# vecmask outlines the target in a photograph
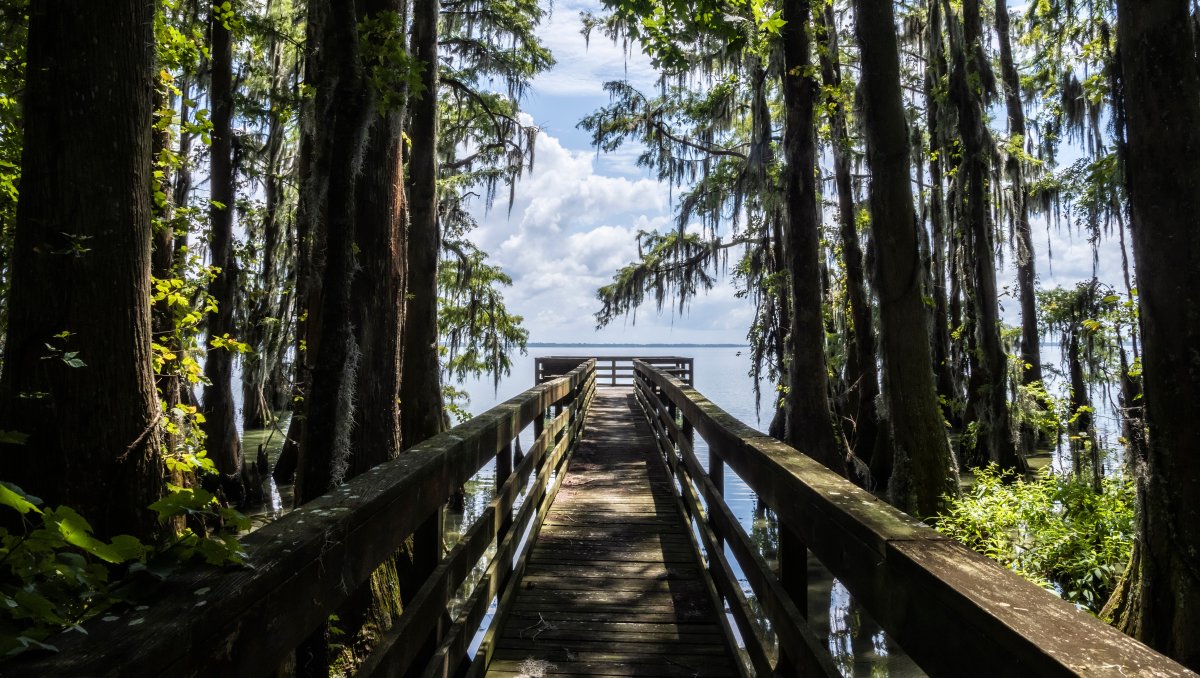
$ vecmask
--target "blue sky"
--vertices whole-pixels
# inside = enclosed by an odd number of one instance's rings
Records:
[[[652,306],[641,310],[635,319],[595,332],[593,315],[599,306],[594,291],[611,279],[613,271],[636,256],[635,235],[639,229],[663,228],[671,223],[671,190],[636,165],[637,147],[626,147],[613,154],[598,156],[589,143],[588,133],[576,128],[578,120],[608,102],[602,83],[626,78],[643,89],[653,89],[656,76],[641,53],[628,54],[599,35],[586,44],[580,32],[580,10],[598,8],[597,3],[569,0],[555,3],[553,15],[539,31],[559,65],[536,79],[523,107],[541,129],[534,171],[519,182],[511,215],[500,200],[488,215],[477,207],[481,227],[471,236],[515,281],[505,296],[511,311],[523,315],[534,342],[735,343],[743,341],[752,313],[726,286],[694,304],[687,315],[657,314]]]
[[[587,45],[580,33],[580,10],[598,9],[598,3],[581,0],[560,0],[539,32],[557,60],[557,67],[536,79],[523,108],[541,128],[534,171],[519,182],[511,215],[502,199],[489,214],[476,207],[481,226],[471,236],[515,281],[505,294],[510,311],[523,316],[533,342],[742,343],[753,314],[748,301],[736,298],[730,285],[721,285],[693,303],[685,315],[667,310],[660,316],[651,305],[640,310],[634,320],[594,331],[595,289],[611,280],[613,271],[636,256],[635,232],[669,226],[672,221],[672,198],[679,195],[635,165],[638,148],[627,146],[613,154],[598,156],[590,145],[587,133],[575,127],[580,119],[609,101],[602,88],[605,81],[626,78],[646,92],[655,88],[655,75],[646,58],[638,52],[630,54],[597,34]],[[1040,286],[1071,285],[1092,275],[1092,248],[1083,235],[1047,230],[1044,222],[1034,222]],[[1120,281],[1120,255],[1114,239],[1100,246],[1100,278],[1114,285]],[[1000,289],[1016,290],[1008,253],[998,275]],[[1005,321],[1011,324],[1019,322],[1015,298],[1001,298]]]

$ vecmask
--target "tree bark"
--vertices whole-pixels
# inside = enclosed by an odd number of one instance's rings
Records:
[[[320,88],[330,97],[325,108],[318,104],[316,135],[329,134],[328,185],[324,207],[325,232],[324,265],[321,277],[319,345],[313,347],[311,383],[307,394],[295,490],[296,505],[301,505],[321,495],[343,480],[349,463],[355,387],[359,353],[351,322],[351,288],[355,265],[355,178],[361,165],[361,152],[368,126],[370,110],[367,88],[360,59],[355,3],[311,0],[310,5],[328,2],[321,44],[322,55]]]
[[[164,471],[158,447],[159,409],[151,360],[150,276],[151,258],[151,115],[155,77],[153,37],[154,4],[145,0],[124,0],[105,3],[38,2],[30,7],[21,195],[18,205],[3,376],[0,380],[0,429],[29,435],[24,444],[2,444],[5,477],[53,506],[65,503],[77,509],[103,538],[124,532],[147,538],[159,529],[147,506],[163,494]]]
[[[174,211],[179,205],[170,201],[167,197],[172,191],[170,174],[164,169],[155,190],[162,195],[151,210],[154,218],[151,263],[151,275],[156,281],[177,278],[174,224],[172,218]],[[181,348],[176,340],[174,311],[165,300],[153,305],[150,325],[157,342],[179,356]],[[163,415],[169,421],[175,419],[174,413],[180,402],[180,388],[179,377],[173,369],[173,365],[165,365],[156,378],[156,386],[163,404]],[[153,131],[152,158],[158,158],[170,143],[170,130],[164,127]],[[180,436],[163,431],[164,454],[170,456],[176,453]],[[155,105],[156,110],[173,109],[173,102],[169,101],[162,88],[156,90]],[[188,108],[186,97],[189,89],[187,79],[182,77],[179,90],[183,93],[181,107],[185,116]]]
[[[437,275],[441,238],[437,210],[436,181],[437,177],[438,55],[437,36],[438,0],[415,0],[412,33],[412,55],[423,65],[420,79],[422,92],[414,94],[411,103],[411,157],[409,165],[410,183],[410,221],[407,242],[408,273],[403,344],[403,379],[400,387],[401,421],[401,438],[406,448],[419,443],[446,429],[446,425],[440,378],[438,342]]]
[[[880,342],[884,368],[883,388],[897,457],[889,489],[891,503],[915,515],[929,517],[940,511],[942,495],[957,493],[957,472],[949,448],[934,385],[929,335],[924,322],[913,322],[925,315],[916,221],[910,184],[909,146],[900,88],[899,56],[892,3],[855,0],[856,32],[861,52],[864,113],[868,164],[872,174],[868,194],[875,247],[875,288],[879,290]]]
[[[204,370],[207,381],[203,394],[204,430],[207,450],[221,476],[221,487],[227,500],[237,502],[245,497],[245,485],[242,478],[242,453],[236,426],[232,386],[232,371],[235,354],[228,348],[211,348],[212,339],[236,334],[234,313],[237,296],[238,269],[233,247],[235,184],[232,136],[233,94],[233,49],[230,31],[213,9],[210,14],[212,69],[210,91],[212,130],[210,152],[210,244],[211,264],[220,270],[209,284],[208,293],[215,301],[218,310],[208,317],[207,335],[209,344]]]
[[[784,175],[785,222],[784,226],[785,260],[791,298],[790,339],[791,347],[788,365],[788,390],[784,400],[787,413],[786,442],[841,475],[845,475],[845,455],[836,437],[830,414],[819,269],[819,227],[816,190],[815,105],[819,85],[808,72],[811,67],[809,29],[811,8],[809,0],[786,0],[783,4],[783,18],[786,22],[781,32],[784,65],[781,85],[784,100],[786,169]]]
[[[1146,412],[1150,433],[1147,459],[1139,477],[1140,607],[1131,626],[1139,639],[1194,669],[1200,669],[1200,505],[1194,498],[1200,482],[1200,379],[1200,351],[1195,340],[1200,334],[1200,232],[1195,225],[1200,209],[1200,82],[1195,63],[1196,43],[1185,0],[1118,0],[1118,27],[1124,84],[1129,160],[1126,170],[1141,316]]]

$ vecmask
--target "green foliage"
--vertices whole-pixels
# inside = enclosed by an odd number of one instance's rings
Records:
[[[1116,32],[1111,28],[1116,25],[1115,6],[1110,0],[1038,0],[1028,3],[1023,21],[1016,23],[1018,43],[1029,57],[1022,71],[1021,86],[1031,100],[1032,117],[1041,133],[1038,156],[1053,160],[1062,141],[1084,142],[1090,150],[1103,147],[1098,121],[1109,113],[1112,97],[1108,72],[1115,52]]]
[[[1061,342],[1063,362],[1069,361],[1072,353],[1077,354],[1088,380],[1094,383],[1107,383],[1114,372],[1118,345],[1116,331],[1121,325],[1130,326],[1130,305],[1121,303],[1121,298],[1111,288],[1094,280],[1079,282],[1073,289],[1061,288],[1038,290],[1039,324],[1044,334],[1059,336]]]
[[[539,128],[521,114],[520,104],[535,76],[552,68],[555,59],[535,32],[548,11],[538,0],[465,0],[442,14],[439,30],[440,81],[438,153],[440,157],[439,198],[440,220],[449,239],[459,238],[476,226],[466,204],[472,196],[481,195],[485,209],[491,209],[500,186],[507,187],[511,209],[516,183],[533,165]]]
[[[21,173],[21,155],[23,147],[23,135],[21,95],[25,87],[26,57],[26,41],[29,5],[28,0],[0,0],[0,333],[7,327],[8,267],[12,245]]]
[[[471,415],[467,407],[470,400],[469,394],[465,391],[457,388],[450,384],[442,384],[442,392],[445,404],[445,408],[458,425],[471,419]]]
[[[1000,472],[994,464],[976,472],[974,487],[957,498],[945,497],[947,511],[936,520],[937,529],[1031,581],[1056,591],[1068,600],[1097,613],[1105,603],[1129,558],[1134,530],[1135,491],[1131,482],[1121,477],[1105,478],[1102,493],[1094,493],[1090,483],[1044,471],[1031,482],[1016,478],[1009,472]]]
[[[458,256],[445,260],[439,268],[439,331],[444,348],[443,369],[451,377],[461,382],[469,376],[491,375],[496,383],[510,372],[512,352],[519,350],[524,354],[529,332],[521,327],[522,317],[509,314],[505,306],[502,289],[512,285],[512,279],[498,268],[486,263],[486,254],[467,242],[452,244]]]
[[[378,98],[380,111],[398,111],[404,106],[407,96],[421,96],[424,87],[420,77],[422,64],[408,53],[402,17],[397,12],[380,12],[362,20],[358,27],[361,49],[361,56],[367,76]]]
[[[650,58],[653,66],[669,76],[684,74],[703,61],[730,61],[747,52],[765,57],[784,24],[778,4],[762,0],[732,0],[728,2],[714,2],[710,0],[605,0],[603,4],[606,11],[604,15],[583,14],[585,37],[598,29],[609,38],[636,41]]]
[[[65,628],[84,632],[80,624],[126,598],[119,586],[126,578],[142,574],[163,578],[180,564],[200,559],[212,566],[245,563],[245,554],[236,537],[236,530],[248,528],[248,520],[230,509],[218,506],[214,496],[202,490],[172,487],[166,497],[150,506],[167,526],[184,517],[197,526],[219,519],[226,527],[215,533],[185,528],[159,544],[147,544],[130,535],[117,535],[107,542],[95,536],[89,522],[71,507],[43,508],[41,500],[8,483],[0,482],[0,510],[8,516],[16,514],[23,529],[13,532],[0,527],[0,657],[15,655],[31,648],[57,650],[43,641]]]
[[[86,520],[69,507],[40,508],[41,500],[26,494],[15,486],[0,482],[0,504],[18,513],[25,530],[16,534],[0,527],[0,656],[17,654],[31,647],[55,649],[42,641],[64,628],[77,628],[82,621],[115,600],[110,583],[113,566],[144,565],[150,549],[134,537],[121,535],[108,542],[96,538]]]
[[[602,328],[621,316],[633,313],[649,296],[653,298],[659,310],[677,303],[679,311],[683,312],[691,299],[699,292],[711,290],[716,280],[714,269],[721,263],[719,256],[730,246],[718,240],[705,240],[699,234],[671,231],[666,233],[638,231],[639,260],[623,267],[614,276],[613,282],[600,288],[596,295],[602,303],[602,309],[596,313],[597,328]]]

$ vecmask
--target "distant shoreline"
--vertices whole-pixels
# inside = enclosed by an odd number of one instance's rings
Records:
[[[582,348],[600,347],[605,348],[728,348],[748,348],[748,345],[718,343],[714,344],[704,343],[562,343],[540,342],[528,342],[526,348],[546,348],[559,347]]]

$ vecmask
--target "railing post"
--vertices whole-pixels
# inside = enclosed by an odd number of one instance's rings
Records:
[[[495,488],[498,492],[511,475],[513,467],[513,443],[511,438],[499,452],[496,458]],[[511,527],[512,519],[512,513],[511,508],[500,517],[497,539],[497,544],[501,543]]]
[[[778,525],[779,535],[779,567],[780,579],[786,592],[805,619],[808,619],[808,552],[805,542],[780,518]],[[780,647],[779,667],[786,670],[777,672],[783,675],[799,675],[802,667],[805,663],[803,658],[794,653],[805,653],[805,648],[788,648]]]
[[[425,583],[440,563],[443,553],[444,510],[440,507],[412,533],[412,549],[407,558],[401,557],[397,562],[400,578],[401,599],[406,606]],[[440,615],[434,627],[427,631],[428,635],[422,641],[419,636],[414,640],[422,645],[412,665],[421,667],[433,657],[445,634],[449,623],[448,613]]]
[[[724,495],[724,462],[716,451],[710,445],[709,452],[709,476],[718,493],[723,497]],[[685,436],[690,438],[692,434],[690,422],[685,421]]]
[[[678,409],[676,405],[673,401],[667,400],[667,411],[670,418],[673,423],[676,423]],[[671,432],[668,428],[667,432],[669,441],[678,446],[679,441],[671,440]]]

